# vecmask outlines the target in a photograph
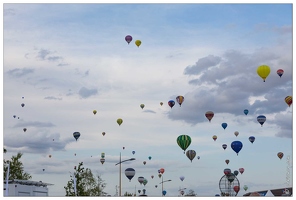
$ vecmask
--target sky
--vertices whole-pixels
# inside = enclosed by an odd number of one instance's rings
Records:
[[[95,175],[101,177],[107,185],[104,191],[114,197],[118,191],[120,173],[118,163],[121,155],[122,160],[133,158],[137,160],[122,163],[122,176],[121,191],[122,195],[126,192],[138,194],[138,190],[146,189],[146,194],[151,197],[160,197],[162,192],[160,181],[172,180],[163,184],[168,197],[178,197],[180,189],[185,188],[185,194],[192,189],[198,196],[212,197],[220,193],[219,182],[226,167],[233,171],[244,167],[244,173],[237,175],[241,188],[237,196],[242,196],[247,192],[274,189],[292,186],[293,166],[292,114],[293,104],[289,107],[284,100],[286,96],[292,96],[293,56],[292,25],[293,3],[278,4],[102,4],[55,4],[17,4],[3,3],[3,145],[8,151],[2,158],[7,159],[21,151],[25,171],[32,175],[32,180],[55,184],[49,187],[49,196],[58,197],[65,196],[65,187],[70,179],[70,174],[81,161],[85,168],[90,168]],[[192,141],[187,150],[196,150],[196,157],[191,161],[176,142],[178,135],[189,135]],[[271,71],[265,82],[256,72],[259,65],[269,65]],[[237,155],[231,148],[232,141],[243,142],[243,147]],[[125,168],[134,168],[136,172],[131,181],[124,175]],[[206,111],[214,111],[214,116],[210,123],[205,116]],[[260,115],[266,116],[266,122],[261,126],[256,119]],[[149,181],[145,186],[137,182],[140,175]],[[176,100],[176,96],[184,96],[184,101],[180,106]],[[160,167],[165,169],[162,179],[157,176]],[[281,78],[276,72],[279,68],[285,70]],[[73,136],[74,131],[81,134],[77,142]],[[101,165],[100,156],[105,152],[105,163]],[[134,39],[128,44],[125,40],[128,34]],[[169,107],[168,100],[175,100],[174,108]],[[278,151],[284,153],[282,160],[277,157]],[[139,47],[134,44],[137,39],[142,41]],[[255,137],[254,144],[249,141],[250,135]],[[123,118],[123,123],[119,126],[116,121]],[[221,123],[228,123],[226,129],[222,128]],[[248,191],[242,190],[244,185],[248,185]],[[217,135],[217,141],[213,140],[212,135]],[[222,144],[227,144],[227,149],[223,149]],[[250,112],[245,116],[244,109]],[[233,135],[235,131],[239,132],[238,136]],[[226,158],[230,160],[229,164],[225,163]],[[142,110],[140,104],[146,105]],[[182,182],[180,176],[186,177]],[[273,196],[268,191],[267,196]]]

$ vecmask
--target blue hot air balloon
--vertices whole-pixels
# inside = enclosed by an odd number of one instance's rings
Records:
[[[255,137],[254,136],[250,136],[249,139],[249,140],[252,144],[255,140]]]
[[[244,112],[245,115],[247,115],[249,111],[247,110],[249,109],[245,109]]]
[[[128,168],[125,170],[125,174],[127,178],[131,181],[131,180],[134,176],[135,174],[135,170],[132,168]]]
[[[162,192],[163,196],[165,196],[167,192],[165,191],[167,190],[163,190]]]
[[[132,154],[135,154],[135,151],[132,151]]]
[[[257,117],[257,121],[261,124],[262,127],[265,121],[266,121],[266,117],[264,115],[260,115]]]
[[[170,100],[169,99],[168,104],[171,108],[175,105],[175,101],[174,100]]]
[[[222,147],[224,150],[227,148],[227,144],[223,144]]]
[[[74,132],[73,135],[76,140],[77,142],[77,140],[80,136],[80,133],[78,132]]]
[[[242,149],[243,145],[240,141],[234,141],[231,143],[231,147],[237,154],[238,156],[239,151]]]
[[[221,124],[224,129],[226,129],[227,125],[227,123],[223,123]]]

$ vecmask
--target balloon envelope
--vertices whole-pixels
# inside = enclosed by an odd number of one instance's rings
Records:
[[[105,159],[103,158],[101,158],[100,161],[103,165],[105,161]]]
[[[243,189],[246,191],[248,188],[248,186],[246,185],[244,185]]]
[[[97,112],[96,110],[93,110],[93,111],[94,116]]]
[[[213,137],[212,135],[213,140],[216,141],[217,137],[215,134]]]
[[[132,36],[128,35],[125,37],[126,42],[129,44],[132,40]]]
[[[179,145],[182,150],[184,150],[184,154],[185,152],[185,151],[189,146],[191,144],[191,140],[190,136],[186,135],[181,135],[179,136],[178,136],[177,140],[177,144]]]
[[[254,136],[250,136],[249,139],[249,140],[252,144],[255,140],[255,137]]]
[[[222,147],[224,150],[227,148],[227,144],[223,144]]]
[[[165,171],[164,167],[163,169],[162,167],[159,171],[159,173],[163,174]]]
[[[80,133],[79,132],[75,132],[74,131],[73,136],[76,140],[77,142],[77,140],[80,136]]]
[[[162,194],[165,196],[167,192],[164,190],[163,189]]]
[[[278,152],[277,155],[280,159],[282,159],[284,155],[282,152]]]
[[[257,121],[261,124],[262,127],[264,123],[265,123],[266,119],[267,118],[263,115],[260,115],[257,117]]]
[[[212,118],[213,118],[214,114],[212,111],[207,111],[205,114],[206,117],[209,121],[210,123]]]
[[[171,108],[175,105],[175,101],[174,100],[170,100],[169,99],[168,104]]]
[[[240,171],[236,170],[233,172],[235,176],[237,176],[239,172]]]
[[[181,108],[181,105],[184,101],[184,97],[182,96],[178,96],[177,95],[176,100],[179,104]]]
[[[186,178],[184,176],[180,176],[180,180],[182,181]]]
[[[234,186],[233,189],[236,193],[238,193],[240,189],[240,187],[238,186]]]
[[[163,102],[160,102],[161,107],[163,104]]]
[[[189,150],[186,152],[186,156],[191,160],[192,163],[192,161],[195,157],[196,156],[196,152],[193,150]]]
[[[244,168],[239,168],[239,171],[242,175],[244,171]]]
[[[249,113],[248,109],[245,109],[244,112],[245,116],[246,115]]]
[[[132,151],[132,154],[135,154],[135,151]]]
[[[283,69],[279,69],[278,68],[277,73],[280,77],[283,75],[284,71]]]
[[[104,137],[106,133],[104,132],[102,132],[102,134]]]
[[[265,80],[268,76],[270,73],[270,67],[266,65],[262,65],[257,68],[257,73],[263,80],[265,83]]]
[[[238,136],[239,134],[238,130],[237,132],[236,130],[234,133],[235,136]]]
[[[140,104],[140,106],[142,109],[146,106],[144,104]]]
[[[288,96],[286,97],[285,98],[285,102],[288,104],[289,108],[292,103],[292,96]]]
[[[144,177],[138,177],[138,181],[141,185],[143,183],[144,179]]]
[[[222,123],[221,125],[225,130],[227,126],[227,123]]]
[[[234,141],[231,143],[231,147],[237,154],[238,156],[239,151],[242,149],[243,145],[240,141]]]
[[[229,159],[227,159],[225,160],[226,164],[229,164],[230,160],[229,162]]]
[[[135,170],[132,168],[128,168],[125,170],[125,174],[127,178],[131,181],[131,180],[134,176],[135,174]]]
[[[224,171],[225,176],[226,175],[230,175],[231,174],[231,170],[229,168],[225,168]]]
[[[139,46],[141,45],[141,41],[140,40],[136,40],[135,42],[136,46],[140,47]]]
[[[118,117],[117,122],[119,125],[120,126],[123,122],[123,121],[120,117],[119,119]]]

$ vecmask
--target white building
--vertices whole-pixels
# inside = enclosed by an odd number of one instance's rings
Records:
[[[38,181],[22,180],[13,179],[15,180],[9,180],[8,183],[8,192],[7,194],[6,187],[6,180],[4,180],[4,196],[48,196],[48,185],[52,185],[54,184],[44,183],[42,181]]]

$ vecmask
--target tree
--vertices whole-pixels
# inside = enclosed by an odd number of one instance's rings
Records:
[[[135,196],[131,193],[126,192],[125,191],[124,196]]]
[[[10,162],[9,180],[17,179],[22,180],[28,180],[32,178],[32,177],[29,173],[25,172],[24,171],[23,163],[20,160],[23,154],[19,152],[16,156],[12,156],[11,159],[12,160],[4,160],[3,165],[4,163],[3,169],[4,167],[3,177],[6,177],[6,174],[8,169],[8,165]]]
[[[89,168],[84,169],[83,164],[83,162],[80,162],[78,166],[79,167],[75,169],[73,176],[74,174],[76,181],[76,188],[77,196],[105,196],[106,194],[103,190],[106,186],[106,185],[103,180],[99,176],[95,177],[92,172]],[[72,175],[70,175],[71,179],[64,188],[66,191],[66,195],[64,196],[75,196],[74,185],[74,181]]]
[[[195,194],[194,190],[190,189],[189,192],[184,196],[197,196],[197,194]]]

